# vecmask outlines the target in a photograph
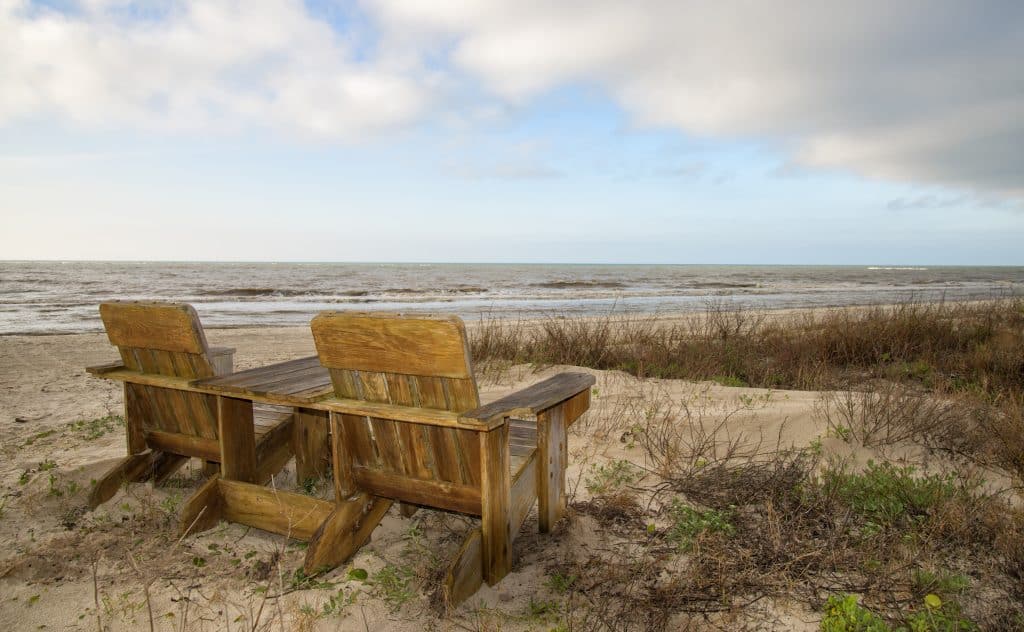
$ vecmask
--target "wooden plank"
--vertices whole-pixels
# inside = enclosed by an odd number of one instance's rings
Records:
[[[220,461],[220,445],[218,440],[202,438],[189,435],[159,431],[146,431],[145,436],[147,445],[154,449],[195,457],[207,460]]]
[[[333,368],[455,378],[470,378],[472,374],[464,325],[458,317],[424,317],[378,313],[324,312],[313,319],[311,326],[318,353],[324,366]]]
[[[220,479],[219,487],[223,502],[223,516],[225,520],[248,525],[267,531],[293,538],[306,540],[310,539],[335,508],[335,504],[300,494],[277,490],[244,482]]]
[[[591,389],[588,388],[575,396],[567,400],[562,404],[564,421],[567,429],[581,416],[589,409],[591,401]]]
[[[402,423],[386,419],[371,418],[370,422],[373,432],[380,460],[381,469],[403,475],[406,473],[404,460],[397,432],[396,425]]]
[[[233,372],[235,348],[223,347],[210,347],[208,351],[209,355],[209,361],[214,375],[222,376],[231,374]]]
[[[596,381],[592,375],[584,373],[562,373],[466,413],[461,416],[463,420],[475,420],[487,422],[497,418],[537,414],[571,398],[590,388]]]
[[[481,489],[476,487],[443,481],[414,479],[398,474],[355,466],[351,470],[356,487],[372,494],[400,501],[455,511],[473,515],[481,515]]]
[[[129,455],[120,460],[114,467],[109,470],[98,480],[91,490],[87,502],[88,509],[92,510],[111,499],[124,484],[144,479],[156,463],[161,452],[148,450],[141,453]]]
[[[337,413],[329,413],[330,417],[332,447],[331,451],[334,488],[336,502],[339,503],[355,493],[355,484],[352,478],[351,466],[352,464],[350,454],[346,447],[349,443],[345,433],[345,424],[343,420],[343,416]]]
[[[422,376],[410,376],[410,385],[414,393],[414,397],[417,407],[440,410],[449,410],[449,406],[445,392],[442,378]]]
[[[221,468],[222,478],[246,482],[254,482],[256,477],[256,447],[253,423],[253,405],[251,401],[222,396],[217,396]]]
[[[291,377],[297,374],[306,374],[313,370],[320,370],[328,379],[327,370],[320,366],[318,356],[310,356],[304,358],[273,364],[237,372],[227,375],[208,378],[198,381],[197,384],[220,392],[229,393],[245,392],[248,387],[270,383]]]
[[[432,452],[431,456],[436,472],[436,478],[440,480],[457,483],[466,483],[466,478],[463,471],[462,460],[459,455],[459,449],[456,443],[457,439],[451,428],[432,426],[427,429]]]
[[[223,504],[219,486],[220,474],[214,474],[203,485],[186,500],[179,514],[179,535],[194,534],[207,530],[215,526],[223,516]]]
[[[344,427],[344,435],[346,439],[345,447],[347,454],[351,457],[353,464],[373,468],[379,468],[379,460],[373,443],[373,439],[368,425],[368,421],[366,417],[346,414],[341,416]]]
[[[300,484],[308,480],[319,480],[326,476],[330,457],[328,453],[330,446],[328,441],[329,429],[329,413],[307,409],[296,409],[294,413],[292,448],[295,455],[296,465],[296,478]]]
[[[510,514],[511,530],[510,537],[514,541],[537,498],[537,476],[536,472],[538,459],[536,450],[528,456],[524,462],[514,474],[511,491],[511,503]]]
[[[145,451],[146,447],[144,425],[144,408],[141,399],[145,395],[139,391],[143,388],[129,383],[123,383],[124,413],[127,447],[128,455],[135,454]]]
[[[444,589],[446,606],[451,610],[477,592],[483,582],[482,547],[482,537],[480,528],[474,528],[469,532],[454,559],[449,565],[445,578]]]
[[[511,493],[509,461],[508,425],[502,425],[490,431],[480,434],[480,443],[482,471],[481,522],[483,578],[490,585],[496,584],[510,571],[512,562],[511,549],[512,540],[510,515]]]
[[[567,440],[563,407],[555,407],[538,415],[538,433],[537,448],[538,454],[537,473],[538,520],[540,532],[545,533],[549,532],[562,516],[566,507],[565,482],[565,470],[567,466]]]
[[[489,426],[474,419],[465,420],[456,413],[419,407],[411,407],[349,399],[342,399],[333,397],[305,404],[308,408],[338,412],[362,416],[396,420],[428,425],[455,428],[483,429],[503,423],[501,419],[495,421]]]
[[[390,500],[374,497],[364,493],[338,504],[334,510],[321,525],[310,540],[303,568],[307,574],[311,575],[329,570],[346,561],[366,542],[371,532],[378,524],[392,504]]]
[[[147,348],[181,352],[205,354],[208,346],[196,312],[189,304],[179,304],[140,302],[109,302],[100,305],[99,311],[111,344],[121,347]]]

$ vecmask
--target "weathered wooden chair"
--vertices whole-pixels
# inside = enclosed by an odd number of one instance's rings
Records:
[[[312,320],[312,330],[321,363],[330,370],[337,400],[322,402],[329,409],[333,444],[335,484],[339,497],[364,496],[481,516],[481,525],[469,533],[447,572],[445,588],[450,603],[456,604],[473,594],[484,580],[493,585],[510,571],[512,542],[536,499],[539,503],[539,529],[546,533],[562,515],[565,505],[566,428],[588,408],[593,376],[581,373],[564,373],[481,408],[463,322],[457,317],[434,318],[378,314],[323,313]],[[533,421],[513,420],[512,416],[534,415]]]
[[[152,479],[161,483],[191,457],[203,458],[209,475],[218,470],[224,448],[239,450],[250,446],[255,451],[256,479],[262,482],[282,468],[292,456],[291,443],[292,410],[287,407],[259,405],[244,402],[229,414],[219,409],[217,396],[189,390],[188,385],[191,380],[231,373],[234,349],[209,347],[196,312],[190,305],[152,302],[111,302],[100,305],[100,314],[110,342],[118,348],[121,361],[87,369],[91,374],[124,381],[124,416],[126,428],[128,455],[97,481],[87,502],[92,509],[110,499],[124,483]],[[226,436],[231,445],[225,446]]]

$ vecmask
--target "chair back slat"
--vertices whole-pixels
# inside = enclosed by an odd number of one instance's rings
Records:
[[[320,314],[312,321],[312,330],[321,363],[330,370],[336,396],[343,398],[463,413],[479,406],[479,396],[472,370],[464,324],[456,317],[428,317],[336,312]],[[355,466],[414,479],[479,486],[481,479],[478,435],[476,431],[423,425],[397,420],[343,415],[347,449]]]

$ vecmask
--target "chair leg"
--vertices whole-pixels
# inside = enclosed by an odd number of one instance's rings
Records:
[[[487,432],[480,432],[482,485],[481,539],[482,543],[482,569],[483,579],[490,585],[496,584],[510,571],[512,562],[511,549],[512,538],[510,509],[511,501],[511,484],[509,468],[509,429],[507,423]]]
[[[100,478],[91,491],[87,503],[90,510],[95,508],[111,499],[125,483],[143,480],[150,476],[162,453],[158,451],[147,450],[140,453],[127,456]]]
[[[480,528],[475,528],[468,533],[454,559],[450,562],[443,586],[446,608],[453,609],[478,591],[483,582],[482,539]]]
[[[391,506],[393,501],[361,493],[338,505],[320,526],[310,540],[304,564],[304,570],[308,575],[335,567],[348,559],[366,542],[372,532]]]
[[[537,476],[538,518],[540,532],[547,533],[562,517],[566,508],[565,479],[565,470],[568,459],[564,407],[558,406],[538,414],[537,433],[538,462]]]
[[[179,515],[179,535],[198,533],[212,528],[220,521],[223,511],[223,499],[219,489],[220,473],[212,476],[185,502]]]

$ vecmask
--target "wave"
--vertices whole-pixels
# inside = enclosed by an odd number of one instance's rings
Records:
[[[759,287],[759,283],[727,282],[694,282],[689,286],[696,289],[721,289],[744,288],[755,288]]]
[[[595,288],[605,288],[610,289],[627,287],[625,283],[614,281],[566,280],[564,281],[553,281],[541,282],[532,284],[533,287],[552,289]]]
[[[872,270],[882,270],[891,271],[895,270],[904,271],[925,271],[929,269],[926,267],[900,266],[869,266],[865,269]]]

